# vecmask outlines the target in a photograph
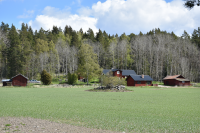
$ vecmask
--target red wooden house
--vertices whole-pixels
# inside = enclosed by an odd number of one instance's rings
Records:
[[[172,76],[168,76],[163,79],[164,85],[177,86],[175,85],[180,86],[190,86],[191,85],[189,80],[184,78],[182,75],[174,75]]]
[[[28,78],[21,74],[19,74],[13,77],[9,80],[5,80],[3,81],[2,79],[3,85],[4,86],[10,85],[7,83],[11,83],[12,86],[27,86]]]
[[[127,77],[126,81],[127,79],[127,86],[152,86],[152,83],[153,79],[148,75],[137,75],[131,74]]]
[[[129,70],[115,69],[104,69],[103,72],[104,75],[106,75],[110,73],[111,71],[112,76],[116,76],[122,78],[126,78],[131,74],[137,75],[134,70]]]

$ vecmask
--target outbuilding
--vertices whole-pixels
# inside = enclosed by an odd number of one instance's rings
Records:
[[[27,86],[28,78],[21,74],[19,74],[15,76],[10,79],[8,79],[2,80],[3,84],[3,86],[12,86],[10,85],[15,86]]]
[[[181,75],[175,75],[171,76],[167,76],[163,79],[164,85],[175,86],[190,86],[191,84],[190,85],[190,80],[189,80],[185,78]]]
[[[11,86],[12,84],[11,80],[9,79],[4,79],[2,80],[3,86]]]
[[[127,77],[126,81],[127,79],[127,86],[152,86],[152,83],[153,79],[148,75],[139,75],[131,74]]]

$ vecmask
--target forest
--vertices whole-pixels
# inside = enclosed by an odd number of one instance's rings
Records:
[[[97,56],[97,62],[102,69],[109,69],[113,68],[134,70],[138,74],[150,75],[155,81],[162,81],[163,78],[168,75],[173,75],[180,74],[194,82],[200,82],[200,27],[194,30],[191,37],[185,30],[182,36],[178,36],[172,32],[170,33],[163,31],[158,28],[153,29],[145,34],[141,32],[138,34],[131,33],[130,35],[123,34],[119,36],[118,34],[112,35],[100,30],[96,34],[89,28],[86,33],[81,29],[78,31],[73,30],[71,26],[67,25],[62,29],[54,25],[51,30],[44,30],[42,27],[38,30],[33,31],[33,29],[27,24],[22,23],[20,31],[14,25],[10,26],[2,21],[0,27],[0,79],[6,78],[10,78],[20,73],[26,76],[30,79],[36,79],[44,69],[52,75],[66,75],[69,73],[76,73],[81,62],[81,55],[80,48],[85,44],[90,45],[93,49],[94,54]]]

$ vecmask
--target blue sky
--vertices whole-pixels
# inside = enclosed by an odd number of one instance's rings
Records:
[[[0,0],[0,21],[9,24],[9,25],[13,24],[20,29],[22,22],[27,23],[35,30],[39,30],[41,26],[46,30],[51,29],[54,24],[63,29],[65,25],[71,25],[73,29],[78,30],[82,27],[85,32],[90,26],[96,33],[100,29],[104,30],[110,34],[116,34],[116,33],[120,35],[125,32],[127,34],[133,33],[137,34],[141,31],[145,33],[154,28],[160,28],[161,30],[165,30],[169,32],[174,31],[176,34],[181,35],[185,29],[190,35],[193,31],[193,30],[198,28],[200,20],[198,16],[199,16],[200,8],[195,8],[191,10],[188,10],[183,7],[183,0],[116,0],[52,0]]]

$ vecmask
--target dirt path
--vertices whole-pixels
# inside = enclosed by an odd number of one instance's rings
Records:
[[[0,117],[0,133],[39,133],[120,133],[106,130],[96,129],[90,129],[90,128],[74,126],[66,124],[53,122],[45,120],[30,118],[24,118],[6,117]],[[123,133],[125,133],[124,131]]]

